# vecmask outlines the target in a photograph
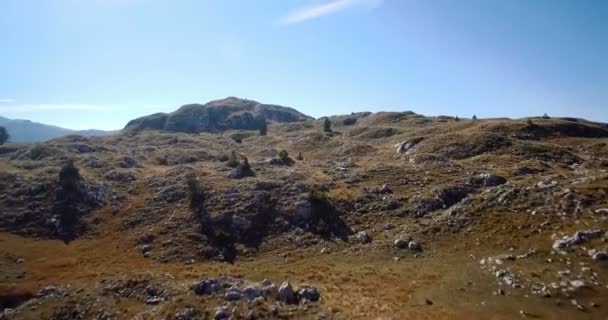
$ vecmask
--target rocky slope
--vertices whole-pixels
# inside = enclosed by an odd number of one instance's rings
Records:
[[[159,113],[143,117],[130,121],[126,126],[125,130],[159,130],[173,132],[198,133],[203,132],[220,132],[232,129],[259,130],[267,121],[285,123],[311,120],[312,118],[301,113],[294,109],[282,106],[263,104],[250,100],[229,97],[225,99],[212,101],[203,105],[197,104],[184,105],[174,112],[168,114],[164,113]]]
[[[270,122],[266,137],[251,131],[229,130],[225,123],[235,113],[226,111],[219,122],[196,122],[195,132],[204,127],[217,133],[168,132],[170,114],[163,121],[163,130],[129,130],[117,136],[87,138],[72,136],[36,145],[3,145],[0,149],[0,303],[8,319],[225,319],[293,318],[298,319],[510,319],[523,317],[583,319],[603,319],[608,311],[608,129],[606,125],[574,119],[489,119],[476,121],[446,117],[427,117],[410,112],[363,113],[331,117],[331,130],[325,130],[323,121]],[[214,109],[226,102],[215,102],[205,106]]]

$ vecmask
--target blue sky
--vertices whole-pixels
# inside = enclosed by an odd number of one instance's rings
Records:
[[[169,112],[184,104],[234,96],[291,106],[315,117],[356,111],[411,110],[422,114],[491,117],[501,116],[520,117],[531,115],[575,116],[608,123],[608,1],[600,0],[224,0],[1,0],[0,5],[0,115],[11,118],[23,118],[78,129],[94,128],[117,129],[134,117],[161,111]]]

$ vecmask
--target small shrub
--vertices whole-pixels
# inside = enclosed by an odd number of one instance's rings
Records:
[[[228,160],[227,165],[232,168],[234,168],[238,166],[239,164],[237,153],[234,151],[233,150],[228,158]]]
[[[331,125],[332,127],[332,124],[329,118],[325,117],[324,120],[323,124],[323,128],[324,132],[332,132]]]
[[[476,115],[473,115],[472,119],[473,121],[477,121],[478,119]]]
[[[53,156],[58,154],[58,150],[52,147],[42,144],[37,144],[31,148],[30,151],[30,159],[33,160],[41,160],[45,158]]]
[[[201,207],[204,203],[206,199],[203,189],[201,187],[196,175],[192,173],[192,174],[187,175],[186,180],[187,185],[189,194],[189,201],[190,209],[197,209]]]
[[[245,177],[254,176],[255,174],[250,165],[246,156],[241,156],[241,161],[237,163],[236,167],[230,172],[229,177],[229,178],[236,179],[240,179]]]
[[[317,188],[312,188],[309,192],[308,197],[312,204],[324,204],[329,203],[329,199],[327,193]]]
[[[299,152],[297,157],[295,158],[299,161],[303,161],[304,160],[303,156],[301,152]]]
[[[265,119],[264,119],[260,128],[259,131],[260,136],[266,136],[267,134],[267,124]]]
[[[280,160],[285,163],[289,161],[289,156],[288,152],[284,149],[280,151],[278,155]]]

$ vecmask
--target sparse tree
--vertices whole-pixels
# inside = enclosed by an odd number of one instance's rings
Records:
[[[331,126],[332,124],[329,118],[327,117],[324,118],[323,126],[324,132],[332,132]]]
[[[59,184],[61,188],[61,192],[67,197],[79,196],[80,191],[82,186],[82,179],[80,175],[79,171],[74,165],[73,161],[69,160],[68,162],[64,164],[60,171],[59,176]]]
[[[72,239],[76,231],[75,227],[78,223],[80,217],[84,212],[80,206],[87,198],[85,187],[78,169],[74,165],[71,160],[63,165],[59,173],[58,182],[59,187],[56,192],[56,197],[53,211],[58,218],[56,227],[56,231],[66,242]]]
[[[456,121],[460,121],[459,117],[457,116],[455,116],[454,120]]]
[[[0,145],[1,145],[9,141],[10,137],[6,128],[2,127],[0,127]]]
[[[473,121],[477,121],[478,119],[476,115],[473,115],[472,119]]]
[[[267,123],[265,118],[264,118],[261,126],[259,130],[259,132],[260,136],[266,136],[267,134]]]
[[[544,119],[550,119],[550,118],[547,113],[544,113],[542,117]]]

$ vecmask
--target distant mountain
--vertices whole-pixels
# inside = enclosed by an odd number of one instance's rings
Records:
[[[68,129],[56,126],[33,122],[29,120],[11,119],[5,118],[0,116],[0,126],[5,127],[11,137],[10,142],[40,142],[67,135],[76,134],[86,136],[109,135],[115,133],[115,131],[89,130],[83,130],[81,131]]]
[[[256,101],[231,97],[223,99],[212,101],[205,104],[193,104],[185,105],[171,113],[158,113],[136,119],[129,122],[125,129],[130,130],[157,130],[175,132],[197,133],[202,132],[220,132],[231,129],[259,130],[265,121],[283,123],[304,121],[314,119],[292,108],[276,105],[262,104]]]

